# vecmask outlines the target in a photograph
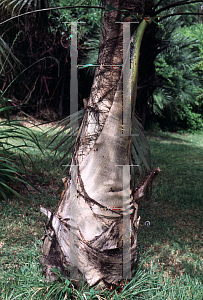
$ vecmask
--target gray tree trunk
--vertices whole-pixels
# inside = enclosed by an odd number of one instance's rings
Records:
[[[112,284],[117,284],[130,275],[131,269],[135,262],[136,256],[137,232],[140,220],[137,215],[138,206],[135,201],[142,196],[147,184],[159,173],[158,169],[151,172],[137,189],[131,197],[124,197],[129,191],[128,184],[124,187],[123,173],[123,166],[131,165],[132,136],[122,134],[122,113],[123,105],[122,100],[121,67],[112,67],[107,65],[123,65],[123,58],[123,24],[114,22],[121,21],[121,11],[116,10],[106,12],[104,17],[98,61],[99,67],[97,68],[90,96],[76,141],[72,160],[71,173],[64,180],[65,190],[54,214],[41,206],[41,211],[47,215],[49,219],[44,240],[42,262],[47,279],[51,280],[55,277],[50,268],[57,267],[66,275],[77,279],[78,274],[84,274],[86,281],[91,285],[99,284],[107,287]],[[106,2],[121,10],[127,8],[135,14],[144,12],[144,1],[122,1],[117,0]],[[131,239],[126,253],[130,255],[124,255],[123,237],[130,231],[124,224],[124,214],[129,212],[129,229],[131,225]],[[133,116],[135,103],[128,104]],[[67,267],[70,267],[68,272]]]

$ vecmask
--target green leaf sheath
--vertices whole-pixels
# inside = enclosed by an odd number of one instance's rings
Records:
[[[131,77],[131,100],[133,104],[132,110],[132,114],[133,116],[135,111],[135,107],[137,92],[137,87],[138,73],[139,55],[142,39],[146,28],[148,24],[148,23],[144,18],[138,27],[134,38],[135,39],[133,39],[134,51],[131,64],[131,72],[132,70]]]

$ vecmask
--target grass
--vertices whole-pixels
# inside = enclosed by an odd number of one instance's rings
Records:
[[[44,226],[47,220],[39,211],[40,204],[53,210],[57,205],[59,197],[56,185],[61,169],[48,165],[53,158],[47,150],[46,156],[34,151],[34,166],[30,163],[29,167],[31,179],[35,185],[45,193],[41,194],[32,188],[28,194],[25,190],[24,197],[27,197],[27,204],[14,197],[0,201],[0,292],[0,299],[85,299],[157,299],[172,300],[181,299],[185,300],[189,299],[202,300],[203,290],[203,262],[202,258],[203,242],[203,204],[203,183],[202,179],[203,169],[203,133],[189,134],[177,134],[157,132],[149,132],[148,137],[151,148],[153,168],[159,166],[162,171],[158,176],[151,201],[142,200],[139,206],[139,213],[141,217],[141,226],[145,221],[150,220],[150,227],[144,227],[138,236],[139,256],[139,267],[132,280],[124,288],[121,292],[97,291],[82,283],[79,289],[75,289],[71,282],[58,274],[58,281],[48,284],[43,276],[39,261],[42,243],[41,238],[44,233]]]
[[[150,249],[149,261],[154,260],[158,261],[158,271],[173,279],[189,277],[192,280],[196,280],[202,284],[203,278],[203,258],[202,260],[203,246],[203,182],[201,178],[203,171],[203,134],[184,134],[158,133],[149,133],[148,138],[151,146],[153,167],[159,166],[162,170],[162,172],[157,179],[156,185],[154,188],[152,201],[149,203],[143,201],[140,206],[140,213],[143,219],[151,221],[151,226],[146,230],[141,232],[139,239],[143,244],[143,249]],[[146,263],[146,267],[150,268],[150,265]],[[196,299],[191,297],[190,299]]]

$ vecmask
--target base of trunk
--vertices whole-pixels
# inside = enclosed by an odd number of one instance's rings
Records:
[[[52,269],[56,268],[60,270],[61,274],[73,280],[76,284],[80,282],[82,278],[85,278],[88,283],[92,286],[97,285],[103,288],[104,287],[109,288],[113,285],[116,286],[126,280],[123,276],[123,263],[128,267],[128,273],[131,274],[131,266],[134,266],[137,256],[136,251],[136,247],[132,247],[131,252],[131,256],[128,261],[123,262],[123,248],[119,248],[101,251],[97,248],[95,248],[78,238],[76,246],[77,253],[73,260],[74,253],[71,257],[70,242],[70,228],[68,228],[54,215],[49,211],[41,207],[41,209],[50,219],[49,223],[46,228],[46,232],[42,249],[42,257],[40,261],[44,268],[43,271],[46,276],[47,281],[52,281],[57,279],[57,273]],[[76,270],[76,277],[72,271],[75,266]]]

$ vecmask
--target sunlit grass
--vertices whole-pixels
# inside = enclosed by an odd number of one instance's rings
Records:
[[[173,279],[181,275],[188,275],[202,282],[203,280],[202,274],[203,262],[202,256],[203,246],[203,182],[201,179],[203,172],[203,134],[186,134],[184,135],[164,133],[155,133],[148,136],[150,142],[152,153],[152,161],[155,166],[159,166],[162,170],[154,188],[152,199],[150,203],[143,201],[140,206],[140,213],[144,220],[148,218],[152,225],[146,231],[142,231],[139,237],[140,243],[144,244],[144,249],[151,249],[152,259],[158,258],[160,267],[158,268]]]

